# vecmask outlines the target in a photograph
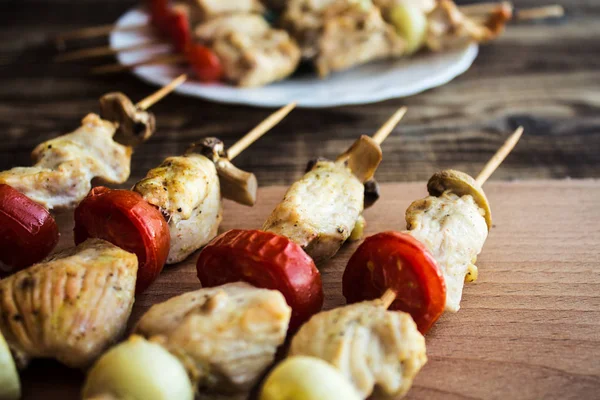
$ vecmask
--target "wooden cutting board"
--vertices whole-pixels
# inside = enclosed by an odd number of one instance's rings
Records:
[[[600,397],[600,181],[544,181],[516,183],[490,183],[485,187],[493,209],[494,225],[479,260],[479,281],[466,285],[461,309],[458,314],[445,314],[427,336],[427,350],[429,361],[419,375],[407,398],[412,399],[584,399]],[[77,399],[83,376],[82,372],[69,370],[49,361],[35,362],[23,373],[24,399]],[[368,235],[385,230],[401,230],[405,228],[404,213],[411,201],[426,196],[424,183],[383,185],[381,200],[366,213]],[[135,322],[150,305],[199,287],[194,265],[197,257],[193,256],[187,262],[167,268],[149,290],[137,299],[131,321]],[[252,209],[226,201],[222,230],[234,228],[259,228],[285,191],[282,186],[260,189],[258,205]],[[354,243],[345,246],[334,260],[322,268],[327,309],[343,305],[345,301],[341,293],[341,276],[347,261],[358,244]],[[70,216],[60,216],[63,237],[60,246],[64,248],[72,244]]]

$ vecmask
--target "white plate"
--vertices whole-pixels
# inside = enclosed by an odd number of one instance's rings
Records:
[[[277,107],[296,101],[300,107],[328,107],[352,104],[363,104],[412,95],[444,84],[466,71],[472,64],[478,53],[478,46],[473,44],[466,48],[449,52],[418,55],[414,58],[372,63],[343,72],[333,74],[324,80],[312,74],[302,74],[264,87],[247,89],[234,87],[223,84],[202,84],[192,79],[177,88],[176,92],[186,95],[199,97],[220,102],[244,104],[256,106]],[[143,80],[156,85],[165,85],[175,77],[185,71],[181,66],[140,66],[132,72]],[[117,32],[111,33],[110,44],[114,49],[144,43],[152,37],[146,32]],[[158,46],[149,50],[144,50],[121,53],[117,57],[121,64],[129,64],[149,59],[153,55],[167,50],[167,46]],[[138,9],[132,9],[118,20],[117,25],[122,26],[142,24],[148,22],[148,15]]]

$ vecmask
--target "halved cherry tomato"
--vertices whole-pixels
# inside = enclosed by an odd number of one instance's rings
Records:
[[[197,264],[198,277],[204,287],[213,287],[232,282],[243,281],[261,288],[279,290],[284,296],[288,304],[292,309],[292,316],[289,329],[294,330],[313,315],[321,310],[323,303],[323,294],[321,276],[312,259],[304,252],[300,246],[283,236],[257,230],[242,230],[234,229],[226,232],[217,237],[201,251]]]
[[[212,82],[219,81],[223,76],[223,70],[222,65],[217,55],[211,50],[204,46],[196,44],[191,44],[187,50],[186,55],[194,71],[199,79],[204,82]]]
[[[389,231],[377,234],[367,238],[358,248],[349,261],[343,275],[343,294],[349,303],[375,299],[381,297],[388,288],[396,292],[397,296],[390,309],[404,311],[410,313],[415,321],[421,333],[426,333],[437,319],[441,316],[445,306],[446,290],[444,278],[435,260],[426,247],[409,234]]]
[[[125,250],[136,254],[138,258],[138,269],[136,289],[136,293],[141,293],[156,279],[162,270],[168,256],[170,243],[170,233],[167,223],[159,210],[145,201],[138,193],[126,190],[112,190],[105,187],[95,187],[84,199],[75,210],[75,224],[74,233],[75,243],[79,244],[89,238],[98,238],[106,240]]]
[[[57,224],[51,214],[42,206],[8,185],[0,183],[0,269],[9,272],[27,267],[43,259],[50,254],[58,242],[59,238],[59,232]]]

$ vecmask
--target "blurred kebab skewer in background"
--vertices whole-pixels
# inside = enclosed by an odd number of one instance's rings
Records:
[[[379,0],[359,2],[352,0],[327,0],[316,2],[309,0],[290,0],[283,10],[278,24],[288,32],[270,27],[261,14],[266,10],[259,2],[227,2],[219,4],[205,0],[192,1],[168,7],[166,1],[160,0],[149,3],[150,20],[161,36],[169,39],[177,53],[159,55],[130,65],[115,64],[96,67],[92,72],[101,74],[127,71],[143,65],[189,64],[200,81],[208,82],[224,80],[239,86],[261,86],[290,76],[299,65],[300,57],[312,63],[321,76],[375,60],[408,56],[420,50],[439,51],[492,40],[502,33],[505,25],[513,16],[512,4],[507,2],[470,5],[459,7],[451,0],[425,1],[399,0]],[[73,60],[153,47],[157,42],[153,39],[149,43],[121,49],[95,48],[59,55],[58,60]],[[516,14],[516,19],[548,18],[562,15],[564,11],[559,5],[523,10]]]
[[[185,81],[186,76],[182,75],[158,91],[135,105],[122,92],[108,93],[100,98],[101,115],[91,113],[83,118],[81,127],[73,132],[42,143],[31,152],[34,165],[30,167],[16,167],[0,173],[0,235],[3,239],[0,244],[0,271],[9,272],[29,266],[44,259],[58,243],[59,231],[51,211],[73,208],[88,194],[94,179],[116,184],[124,183],[129,177],[133,148],[148,140],[155,130],[155,116],[146,110]]]

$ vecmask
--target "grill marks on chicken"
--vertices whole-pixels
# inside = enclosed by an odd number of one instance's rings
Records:
[[[363,211],[364,186],[343,162],[317,161],[312,170],[305,174],[303,178],[293,184],[286,193],[282,202],[277,205],[263,226],[263,230],[287,237],[302,247],[317,264],[333,257],[342,245],[350,236]]]
[[[382,18],[380,10],[369,2],[361,2],[342,0],[315,1],[311,0],[294,0],[289,3],[282,23],[300,44],[303,57],[314,60],[319,74],[323,77],[332,72],[346,69],[375,60],[402,55],[405,47],[404,40],[397,35],[393,27],[387,24]]]
[[[32,154],[35,165],[31,167],[17,167],[0,173],[0,182],[9,185],[50,210],[57,208],[70,208],[76,206],[87,194],[91,188],[92,179],[97,178],[110,183],[124,183],[130,175],[131,147],[121,145],[113,140],[117,126],[109,121],[103,120],[95,114],[88,114],[82,121],[82,126],[73,132],[37,145]]]
[[[380,299],[355,304],[319,313],[303,326],[292,340],[289,355],[301,355],[318,357],[328,362],[342,372],[352,383],[363,398],[383,399],[400,397],[408,391],[416,374],[427,361],[424,338],[418,331],[410,315],[402,312],[387,311],[382,305]]]
[[[460,197],[455,194],[447,192],[438,197],[432,196],[413,202],[406,212],[407,227],[410,234],[426,246],[436,260],[444,276],[447,290],[446,301],[446,310],[454,312],[459,310],[465,278],[470,271],[476,271],[475,263],[478,254],[482,251],[488,232],[483,210],[476,204],[472,196],[468,195]]]
[[[199,154],[190,154],[183,156],[169,157],[159,166],[149,171],[146,177],[135,185],[133,190],[137,192],[149,203],[159,208],[167,219],[171,235],[170,250],[166,263],[171,264],[182,261],[195,251],[206,244],[215,237],[222,218],[222,207],[219,180],[214,162]]]
[[[73,369],[88,366],[111,344],[117,340],[124,330],[133,305],[137,270],[137,257],[103,240],[91,239],[78,246],[56,254],[44,262],[10,276],[0,282],[0,330],[19,359],[26,361],[35,358],[54,358]]]
[[[199,25],[195,31],[197,39],[203,44],[209,47],[215,52],[222,64],[226,79],[239,86],[248,87],[260,86],[280,80],[292,74],[298,65],[300,58],[300,51],[295,43],[285,31],[272,28],[260,14],[233,14],[212,19]]]
[[[175,297],[163,303],[155,305],[141,318],[135,332],[165,347],[183,363],[194,383],[209,391],[216,392],[235,392],[248,390],[254,385],[267,367],[273,362],[277,348],[284,342],[291,314],[291,310],[281,293],[275,290],[259,289],[244,283],[233,283],[217,287],[202,289]]]

